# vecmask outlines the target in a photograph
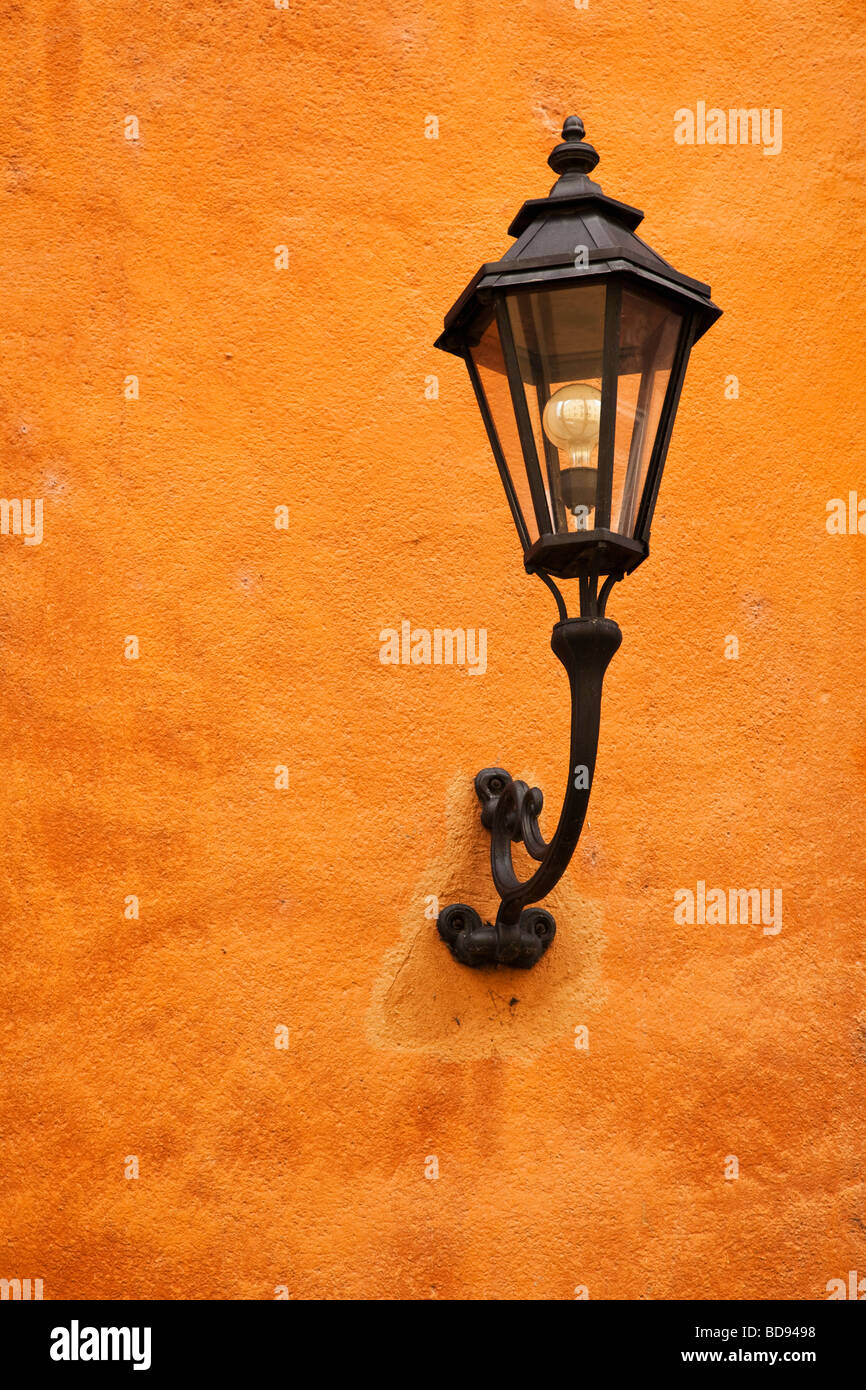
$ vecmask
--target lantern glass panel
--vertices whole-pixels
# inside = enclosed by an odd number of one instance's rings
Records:
[[[558,534],[594,528],[598,477],[598,449],[606,298],[607,290],[603,283],[511,294],[507,300],[508,316],[553,527]]]
[[[606,477],[610,476],[610,517],[600,524],[617,533],[632,537],[682,323],[682,315],[656,295],[601,284],[516,293],[508,296],[508,314],[554,530],[558,533],[588,531],[598,526],[597,506]],[[613,377],[617,386],[612,451],[600,458],[599,443],[607,382],[603,379],[605,333],[614,334]],[[608,295],[620,296],[616,312],[609,312]]]
[[[661,296],[612,281],[510,292],[499,315],[488,305],[470,332],[467,345],[483,391],[531,544],[542,534],[577,534],[602,527],[632,539],[684,317]]]
[[[654,296],[623,288],[620,318],[617,404],[611,511],[611,529],[632,538],[682,325],[682,315]]]
[[[517,426],[513,404],[496,317],[492,310],[485,315],[484,326],[476,324],[476,331],[469,335],[468,348],[484,393],[527,530],[530,541],[538,540],[539,532]]]

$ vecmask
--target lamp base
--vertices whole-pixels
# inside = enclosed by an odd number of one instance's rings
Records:
[[[524,909],[514,924],[484,922],[474,908],[458,903],[445,907],[439,914],[437,922],[439,934],[449,947],[454,958],[464,965],[476,967],[500,965],[527,970],[533,966],[547,950],[557,932],[554,917],[544,909],[533,906]]]
[[[648,555],[648,542],[602,529],[543,535],[530,546],[525,555],[525,567],[529,570],[543,570],[560,578],[573,578],[588,574],[624,576],[634,570]]]

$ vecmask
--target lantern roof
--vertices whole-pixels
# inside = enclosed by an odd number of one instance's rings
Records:
[[[647,287],[675,299],[695,313],[694,338],[700,337],[722,313],[712,301],[710,286],[681,273],[634,233],[645,216],[641,211],[606,195],[589,176],[600,160],[597,151],[584,139],[585,128],[579,117],[569,115],[563,126],[562,141],[551,153],[547,162],[559,176],[547,197],[527,200],[507,230],[516,240],[499,261],[484,263],[445,317],[444,329],[434,346],[463,357],[465,329],[492,291],[540,288],[585,280],[591,282],[621,272],[637,278]]]

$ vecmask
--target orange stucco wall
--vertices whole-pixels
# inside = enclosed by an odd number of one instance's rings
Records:
[[[44,540],[0,535],[3,795],[0,1276],[43,1277],[46,1297],[553,1298],[826,1297],[827,1281],[866,1268],[864,1172],[864,536],[827,533],[827,501],[866,491],[863,444],[864,13],[860,2],[570,0],[399,0],[373,7],[307,1],[131,5],[25,0],[3,13],[0,422],[3,497],[44,499]],[[560,934],[533,973],[474,973],[455,965],[426,915],[431,897],[496,908],[470,779],[495,762],[559,795],[566,753],[567,687],[547,643],[555,609],[543,585],[527,577],[462,364],[431,349],[444,312],[479,263],[503,252],[512,215],[553,181],[544,161],[570,111],[583,115],[606,192],[646,210],[645,237],[684,271],[709,281],[725,315],[694,351],[655,520],[651,560],[615,592],[609,610],[625,634],[607,677],[598,768],[586,835],[552,906]],[[487,672],[381,664],[379,633],[401,623],[486,629]],[[697,884],[782,890],[782,930],[675,922],[674,893]],[[674,114],[697,104],[782,110],[783,148],[677,144]]]

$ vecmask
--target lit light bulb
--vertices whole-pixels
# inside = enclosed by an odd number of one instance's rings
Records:
[[[561,387],[549,399],[543,411],[542,423],[545,434],[556,447],[569,455],[571,467],[561,469],[559,476],[559,490],[563,506],[575,516],[577,530],[588,530],[588,520],[596,502],[597,469],[591,466],[591,455],[599,440],[601,404],[601,390],[589,385],[575,384]]]
[[[562,386],[548,400],[544,409],[542,423],[546,435],[556,447],[568,453],[573,467],[589,467],[592,452],[598,442],[599,435],[601,404],[601,391],[594,387],[582,384]]]

